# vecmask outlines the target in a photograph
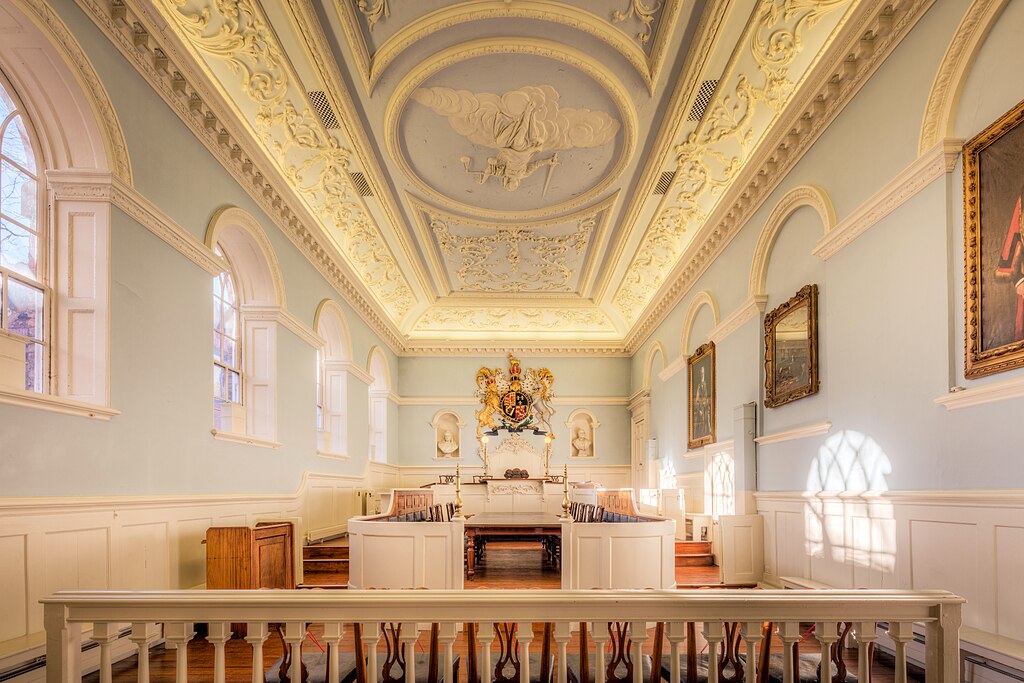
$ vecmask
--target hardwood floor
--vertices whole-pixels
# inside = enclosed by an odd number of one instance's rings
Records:
[[[559,588],[561,571],[543,563],[539,543],[493,542],[488,546],[485,561],[472,581],[466,581],[465,588],[471,590],[533,588]],[[226,683],[250,683],[252,679],[251,667],[252,647],[243,640],[235,639],[226,644]],[[213,647],[198,637],[188,644],[189,669],[188,682],[213,681]],[[175,679],[175,653],[161,645],[150,650],[150,680],[154,683],[172,683]],[[678,567],[677,580],[683,589],[718,584],[720,576],[718,567]],[[872,667],[871,678],[874,683],[888,683],[894,680],[892,659],[879,651]],[[342,587],[347,581],[347,572],[307,574],[305,586]],[[116,682],[137,681],[137,659],[133,656],[115,664],[112,681]],[[268,672],[282,656],[282,643],[275,634],[264,645],[263,670]],[[317,654],[323,646],[321,626],[313,625],[302,648],[304,654]],[[464,661],[467,656],[466,638],[463,633],[455,643],[455,651]],[[850,673],[856,677],[856,652],[851,650],[845,656]],[[416,652],[428,652],[428,634],[423,632],[416,646]],[[350,629],[342,642],[342,651],[353,652],[354,645]],[[814,651],[818,643],[809,637],[800,648],[806,652]],[[578,651],[579,637],[577,632],[568,646],[571,651]],[[923,681],[923,673],[910,671],[909,681]],[[535,624],[535,647],[540,641],[542,624]],[[90,683],[99,683],[99,674],[93,674],[82,679]],[[466,666],[461,666],[460,681],[466,683]],[[644,651],[649,653],[653,643],[650,637]],[[587,639],[593,649],[593,640]]]

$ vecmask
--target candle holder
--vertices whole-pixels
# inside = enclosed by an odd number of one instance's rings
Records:
[[[546,434],[545,437],[545,473],[544,475],[545,479],[550,479],[550,467],[549,469],[550,462],[551,446],[552,438],[550,434]]]
[[[567,465],[565,465],[563,472],[563,495],[562,508],[563,512],[559,519],[572,521],[571,515],[569,514],[570,504],[568,488]]]
[[[487,455],[487,449],[488,437],[485,435],[480,437],[481,450],[483,462],[483,478],[485,479],[489,478]]]
[[[455,513],[452,518],[454,520],[464,520],[466,519],[462,511],[461,486],[460,473],[460,469],[459,464],[456,465],[455,484],[455,499],[454,503],[455,507]]]

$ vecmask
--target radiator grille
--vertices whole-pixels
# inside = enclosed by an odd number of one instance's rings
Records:
[[[691,107],[688,117],[688,121],[700,121],[704,115],[710,103],[718,84],[718,79],[706,80],[702,82],[699,88],[698,93]]]
[[[325,91],[311,91],[307,93],[310,101],[322,124],[328,129],[335,130],[339,128],[338,122],[334,112],[329,103]]]

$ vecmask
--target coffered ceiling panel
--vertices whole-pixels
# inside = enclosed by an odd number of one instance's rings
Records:
[[[272,0],[118,0],[194,63],[188,68],[212,84],[262,155],[251,160],[261,183],[285,188],[317,224],[316,239],[342,264],[367,302],[403,337],[409,350],[431,343],[534,339],[558,345],[601,341],[618,352],[655,309],[661,293],[683,268],[692,273],[711,252],[703,243],[745,190],[736,184],[753,171],[770,177],[774,158],[763,142],[783,130],[800,128],[793,102],[844,26],[887,11],[881,0]]]

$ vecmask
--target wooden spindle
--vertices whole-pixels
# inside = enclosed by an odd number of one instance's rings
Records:
[[[530,674],[529,647],[533,640],[533,630],[531,622],[521,622],[517,624],[517,639],[519,647],[520,675],[520,683],[531,683]]]
[[[797,672],[794,671],[794,663],[796,654],[795,647],[801,638],[799,622],[781,622],[778,627],[777,632],[783,644],[782,658],[783,670],[783,683],[794,683],[797,679]]]
[[[248,622],[245,639],[252,647],[252,683],[263,683],[265,680],[265,674],[263,664],[263,650],[264,644],[269,635],[269,626],[267,622]]]
[[[214,683],[226,683],[226,670],[225,645],[232,635],[230,622],[209,622],[208,629],[207,641],[214,646]]]
[[[719,683],[719,675],[718,648],[724,639],[724,623],[720,621],[704,622],[703,634],[708,646],[708,683]]]
[[[340,683],[339,657],[340,645],[345,633],[344,623],[340,622],[326,622],[324,626],[323,636],[328,645],[328,658],[327,683]]]
[[[888,630],[888,634],[895,644],[895,662],[894,679],[895,683],[907,683],[907,663],[906,646],[913,638],[913,624],[910,622],[896,622],[890,621]]]
[[[876,622],[858,622],[854,625],[856,638],[858,645],[858,670],[857,677],[858,683],[870,683],[871,677],[871,669],[873,645],[877,639],[876,626]]]
[[[138,679],[139,683],[149,683],[150,678],[149,673],[149,643],[151,639],[151,635],[150,624],[143,622],[133,622],[132,629],[129,639],[138,646]]]
[[[832,649],[832,645],[838,641],[838,624],[834,621],[829,621],[825,622],[816,622],[815,627],[815,636],[821,647],[820,679],[827,683],[831,681],[833,676],[832,659],[831,653]]]
[[[118,637],[118,632],[113,623],[97,623],[93,624],[92,640],[98,644],[100,653],[100,683],[112,683],[112,670],[111,645]]]
[[[195,636],[193,624],[188,622],[171,622],[164,625],[164,635],[166,642],[174,647],[176,656],[175,677],[175,683],[188,683],[188,664],[187,645]]]

